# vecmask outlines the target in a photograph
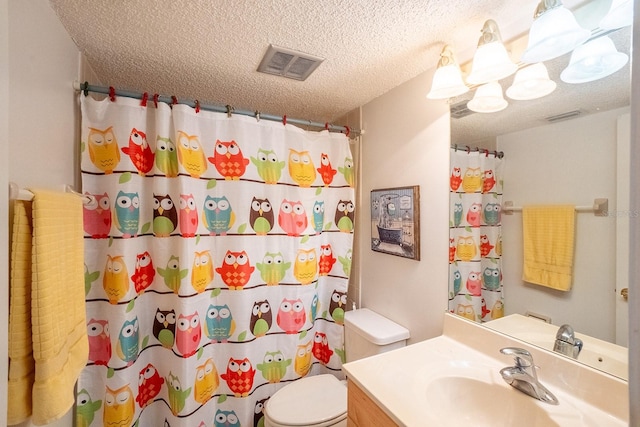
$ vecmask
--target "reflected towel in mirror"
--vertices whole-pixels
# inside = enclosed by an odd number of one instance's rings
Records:
[[[563,291],[569,291],[572,285],[573,263],[575,239],[575,205],[551,205],[547,206],[523,206],[523,248],[524,252],[523,281]]]

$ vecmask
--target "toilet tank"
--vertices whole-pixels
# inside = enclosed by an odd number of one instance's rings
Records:
[[[410,335],[408,330],[387,318],[367,308],[363,308],[346,312],[344,317],[346,362],[350,362],[377,354],[404,347]]]

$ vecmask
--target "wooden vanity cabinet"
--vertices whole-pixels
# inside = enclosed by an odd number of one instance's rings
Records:
[[[348,418],[347,423],[347,427],[398,427],[398,425],[367,395],[355,384],[351,381],[348,381],[348,408],[347,412]]]

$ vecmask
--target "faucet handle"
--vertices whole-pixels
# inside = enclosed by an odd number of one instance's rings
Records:
[[[574,347],[577,347],[578,349],[578,353],[582,350],[583,346],[583,341],[578,338],[575,338],[574,343]]]
[[[533,361],[533,357],[530,352],[524,349],[516,347],[506,347],[499,350],[502,354],[509,355],[513,356],[515,360],[516,366],[524,368],[533,367],[534,365]]]

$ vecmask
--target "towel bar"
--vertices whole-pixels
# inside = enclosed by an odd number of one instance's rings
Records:
[[[10,181],[9,186],[9,196],[10,200],[24,200],[29,201],[33,199],[33,193],[27,190],[21,188],[15,183]]]
[[[14,182],[9,182],[9,196],[10,200],[22,200],[29,201],[33,200],[34,195],[31,191],[21,188]],[[83,203],[86,204],[90,203],[93,199],[93,197],[76,192],[69,184],[64,186],[64,191],[68,193],[72,193],[77,195],[83,198]]]
[[[608,198],[595,198],[592,206],[576,206],[575,209],[578,212],[593,212],[595,216],[608,216]],[[507,201],[503,203],[502,209],[502,213],[507,215],[511,215],[515,212],[519,212],[523,210],[521,206],[514,206],[512,201]]]

